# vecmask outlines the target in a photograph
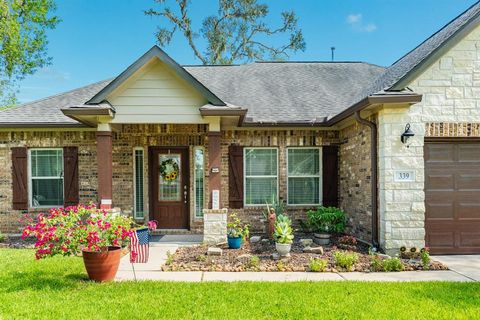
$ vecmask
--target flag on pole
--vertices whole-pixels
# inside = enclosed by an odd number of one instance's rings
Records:
[[[149,256],[149,230],[146,228],[144,229],[135,230],[131,238],[130,257],[130,263],[147,263]]]

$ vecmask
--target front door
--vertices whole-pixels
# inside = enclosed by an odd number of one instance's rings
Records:
[[[158,229],[189,229],[189,200],[188,159],[188,147],[149,147],[149,169],[150,175],[149,179],[150,187],[150,219],[158,221]]]

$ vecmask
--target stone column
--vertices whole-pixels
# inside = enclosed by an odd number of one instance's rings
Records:
[[[209,165],[209,189],[210,191],[209,204],[208,208],[213,209],[213,201],[214,193],[218,191],[218,204],[221,205],[220,191],[221,187],[221,136],[220,132],[216,132],[210,131],[208,134]]]
[[[100,207],[104,209],[112,209],[112,131],[96,131],[97,152],[98,172],[97,176],[98,180],[98,190],[97,190],[100,203]]]
[[[226,209],[215,210],[209,209],[204,209],[203,211],[204,219],[204,237],[203,242],[210,244],[215,244],[225,242],[227,239],[227,216],[228,210]]]
[[[390,107],[386,105],[378,113],[379,169],[379,204],[380,226],[380,245],[388,254],[394,254],[402,246],[422,248],[425,244],[425,232],[424,227],[425,211],[423,143],[424,139],[424,128],[420,114],[415,114],[410,107]],[[408,141],[408,147],[400,141],[400,137],[404,130],[407,123],[411,124],[411,129],[416,135]],[[399,174],[403,172],[413,173],[413,177],[406,179],[399,178]]]

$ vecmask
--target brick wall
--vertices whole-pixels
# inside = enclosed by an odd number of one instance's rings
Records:
[[[11,152],[10,148],[15,147],[42,148],[47,147],[79,146],[79,179],[80,183],[79,190],[81,202],[86,203],[97,200],[96,187],[97,189],[97,175],[95,137],[95,132],[65,131],[35,132],[0,132],[0,231],[7,233],[19,233],[23,225],[20,221],[24,213],[34,214],[45,209],[38,209],[27,211],[12,210],[12,171]]]

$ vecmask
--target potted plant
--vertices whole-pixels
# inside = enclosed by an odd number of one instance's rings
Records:
[[[325,207],[321,206],[316,210],[311,210],[307,212],[307,223],[310,229],[314,232],[315,239],[314,240],[317,244],[324,245],[329,244],[331,235],[333,233],[340,233],[344,231],[346,223],[346,218],[345,214],[341,209],[334,207]]]
[[[113,280],[118,269],[121,255],[121,248],[128,243],[132,234],[132,228],[133,222],[131,218],[117,214],[109,213],[107,211],[98,209],[94,204],[50,209],[47,214],[39,213],[35,221],[33,221],[23,229],[22,238],[33,235],[36,239],[35,247],[36,249],[35,258],[40,259],[57,255],[70,256],[82,256],[89,279],[100,282]]]
[[[291,249],[291,245],[293,242],[294,237],[292,228],[291,221],[288,217],[280,214],[277,218],[275,226],[274,237],[276,244],[276,250],[280,256],[287,256]]]
[[[243,224],[236,214],[232,214],[230,217],[232,221],[227,224],[227,235],[228,245],[230,249],[239,249],[241,246],[243,241],[248,237],[249,233],[249,227],[247,224]]]

